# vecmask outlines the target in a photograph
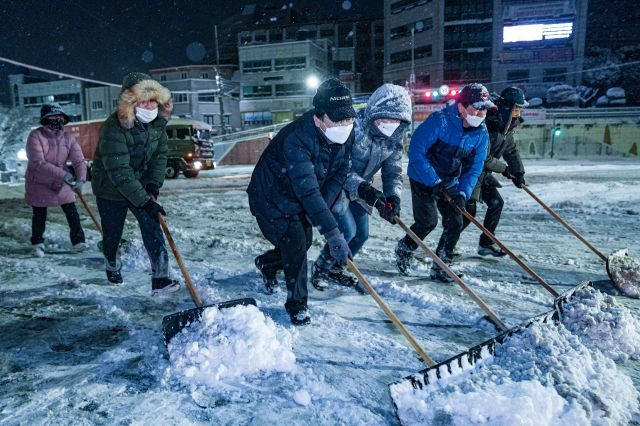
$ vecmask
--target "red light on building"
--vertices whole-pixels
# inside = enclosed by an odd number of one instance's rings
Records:
[[[426,96],[424,97],[430,98],[432,94],[430,90],[427,90],[424,95]]]
[[[458,90],[453,89],[455,90],[451,90],[450,95],[452,96],[456,96],[458,92],[456,91]]]

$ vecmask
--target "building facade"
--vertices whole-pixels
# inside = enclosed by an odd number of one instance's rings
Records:
[[[227,84],[228,80],[218,73],[212,65],[192,65],[177,67],[149,70],[151,76],[172,91],[172,95],[174,107],[173,116],[203,121],[221,131],[223,127],[225,132],[236,131],[242,128],[239,110],[239,99],[229,93],[233,89]],[[223,101],[221,112],[220,103],[221,96]]]
[[[24,108],[27,113],[37,121],[40,116],[40,109],[43,104],[54,102],[59,103],[69,117],[71,121],[81,121],[87,119],[86,106],[84,96],[85,83],[79,80],[71,79],[65,79],[50,81],[40,78],[36,78],[23,74],[14,74],[9,76],[9,81],[12,104],[12,107],[17,107]]]
[[[415,88],[419,92],[424,89],[437,88],[444,84],[456,88],[469,82],[480,81],[497,91],[508,85],[518,85],[524,89],[528,97],[545,96],[547,88],[560,83],[575,85],[580,84],[584,57],[587,11],[587,0],[554,0],[533,2],[521,0],[479,0],[472,2],[463,0],[384,0],[385,26],[385,81]]]
[[[312,106],[311,102],[318,82],[330,75],[328,43],[327,39],[312,40],[247,45],[239,47],[241,93],[240,104],[240,112],[244,127],[254,127],[291,121],[300,116]]]

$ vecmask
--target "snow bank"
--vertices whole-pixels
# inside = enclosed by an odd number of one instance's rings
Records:
[[[292,350],[292,336],[286,329],[277,326],[255,306],[238,306],[220,310],[215,307],[207,308],[203,313],[201,321],[194,323],[173,338],[168,347],[171,364],[166,374],[175,377],[184,384],[214,386],[223,380],[251,376],[260,373],[283,372],[292,372],[295,368],[295,356]]]
[[[640,261],[628,255],[628,250],[624,249],[613,253],[608,259],[608,269],[611,275],[612,280],[619,290],[629,297],[640,298]]]
[[[633,317],[629,309],[619,304],[613,296],[606,295],[591,287],[586,287],[574,293],[571,299],[563,305],[563,312],[562,321],[566,328],[579,337],[586,346],[598,349],[614,360],[625,360],[630,358],[637,358],[640,354],[640,322]]]
[[[476,374],[468,375],[463,379],[442,383],[438,382],[421,390],[413,389],[408,381],[391,386],[391,395],[397,407],[398,416],[403,424],[452,424],[457,425],[476,424],[509,425],[513,424],[534,425],[587,424],[626,424],[639,412],[638,394],[630,378],[618,371],[614,362],[598,351],[591,352],[578,338],[561,325],[535,323],[520,333],[511,337],[499,348],[493,360],[477,367]]]

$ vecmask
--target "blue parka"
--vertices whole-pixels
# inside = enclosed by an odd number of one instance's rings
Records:
[[[305,214],[322,235],[338,227],[330,208],[338,197],[345,182],[350,165],[349,155],[353,141],[353,131],[345,144],[330,143],[313,122],[313,111],[310,111],[280,130],[264,151],[254,169],[248,189],[249,205],[252,214],[269,222],[273,231],[265,237],[276,246],[287,230],[289,218],[296,215]]]
[[[462,119],[458,111],[457,104],[453,103],[445,108],[430,115],[416,130],[412,136],[409,151],[408,175],[412,179],[427,186],[432,187],[442,181],[447,186],[458,184],[459,192],[469,199],[481,172],[487,155],[488,133],[484,123],[476,128],[463,129]]]

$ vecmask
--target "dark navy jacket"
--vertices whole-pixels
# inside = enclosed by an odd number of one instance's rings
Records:
[[[338,197],[345,182],[350,164],[350,153],[353,142],[353,132],[344,145],[330,143],[313,122],[313,111],[309,111],[301,117],[280,130],[262,154],[253,172],[248,190],[250,210],[254,216],[267,220],[272,225],[273,231],[266,238],[276,245],[287,229],[289,217],[305,214],[322,235],[336,228],[337,224],[330,209]]]
[[[487,155],[488,133],[484,123],[476,129],[463,131],[462,119],[457,108],[455,103],[430,115],[416,130],[412,136],[408,155],[409,157],[408,174],[410,178],[429,187],[433,186],[442,181],[448,186],[457,183],[459,191],[464,194],[465,198],[469,199],[481,172]]]

